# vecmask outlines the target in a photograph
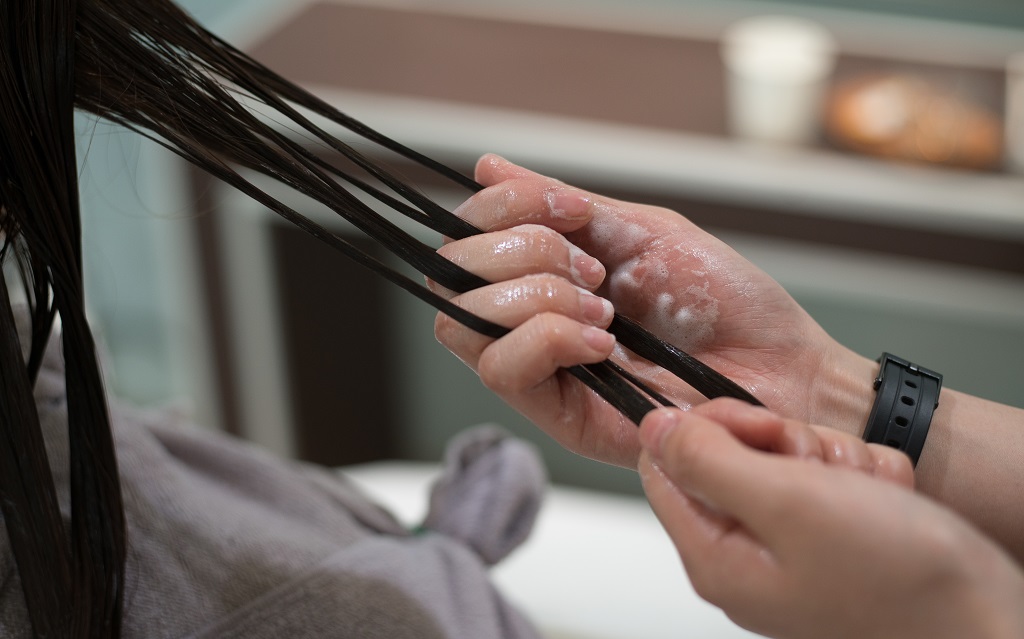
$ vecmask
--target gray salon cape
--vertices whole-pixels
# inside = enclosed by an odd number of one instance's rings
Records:
[[[531,451],[524,452],[521,443],[490,432],[468,433],[449,453],[447,472],[434,491],[428,526],[450,532],[410,532],[335,472],[273,457],[259,449],[221,435],[197,429],[173,411],[146,411],[114,403],[111,410],[128,526],[127,570],[123,620],[125,637],[229,637],[262,638],[347,637],[355,639],[524,638],[537,636],[533,627],[497,593],[488,580],[486,566],[511,550],[528,533],[543,486],[543,473]],[[36,398],[63,512],[69,516],[65,393],[61,359],[53,338],[36,387]],[[17,571],[4,528],[0,530],[0,637],[31,635]],[[488,492],[481,487],[500,475],[513,481]]]

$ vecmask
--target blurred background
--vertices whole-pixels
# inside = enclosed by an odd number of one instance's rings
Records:
[[[491,151],[599,193],[672,207],[707,228],[773,275],[839,340],[871,358],[886,350],[943,372],[948,386],[1024,407],[1024,215],[1022,62],[1011,63],[1013,53],[1024,50],[1024,7],[1019,0],[803,0],[791,3],[695,0],[495,2],[184,0],[184,4],[215,31],[368,125],[467,172],[480,154]],[[111,390],[130,401],[145,404],[184,403],[203,425],[239,434],[283,454],[337,466],[382,459],[438,460],[447,438],[473,424],[491,421],[538,442],[556,483],[636,494],[636,475],[566,455],[496,399],[432,338],[433,311],[399,290],[353,267],[256,205],[195,173],[153,146],[85,115],[79,123],[89,304],[108,352]],[[394,165],[447,205],[455,205],[465,196],[396,161]]]

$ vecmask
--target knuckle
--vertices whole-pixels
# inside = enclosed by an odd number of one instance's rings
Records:
[[[442,257],[450,261],[455,262],[460,259],[462,252],[461,250],[462,246],[458,240],[453,242],[450,242],[441,246],[437,249],[437,253]]]
[[[491,206],[495,186],[472,195],[458,206],[453,212],[458,217],[478,226],[487,218],[486,213]]]
[[[539,275],[537,278],[537,291],[543,300],[554,301],[561,297],[563,292],[562,281],[557,277],[549,275]]]
[[[489,389],[499,394],[505,394],[522,392],[535,385],[540,378],[548,376],[556,369],[567,340],[566,332],[561,316],[549,313],[541,313],[528,320],[511,334],[485,348],[478,361],[477,371],[482,383]]]
[[[493,348],[487,348],[482,353],[478,363],[477,372],[482,384],[491,391],[501,395],[515,390],[509,376],[507,367],[502,362],[498,351]]]
[[[712,444],[702,433],[694,430],[682,430],[677,435],[676,444],[669,451],[673,477],[680,481],[687,482],[691,476],[700,476],[708,460],[713,455]]]
[[[425,278],[425,282],[429,290],[438,295],[446,299],[450,299],[456,296],[455,292],[443,286],[436,281],[430,278]]]
[[[704,600],[720,608],[725,608],[728,604],[729,595],[728,589],[723,588],[722,580],[718,578],[714,568],[707,567],[705,562],[694,562],[688,569],[688,574],[695,592]]]
[[[688,572],[695,591],[701,598],[723,610],[729,618],[735,620],[746,617],[755,607],[763,603],[766,597],[763,591],[751,587],[751,583],[742,578],[737,578],[736,574],[742,574],[747,566],[738,559],[714,553],[716,557],[714,561],[709,561],[706,557],[692,563],[700,564]]]
[[[518,180],[511,180],[501,185],[502,189],[497,208],[497,216],[495,221],[498,222],[507,218],[514,214],[520,206],[521,199],[519,189],[516,188]]]
[[[545,353],[552,357],[566,345],[568,338],[562,316],[548,312],[537,315],[528,327],[530,331],[529,338],[533,339],[539,345],[543,347]]]
[[[444,313],[436,313],[434,324],[434,333],[435,339],[443,345],[450,346],[454,343],[456,334],[461,328],[460,324]]]
[[[564,246],[564,238],[552,229],[541,225],[531,223],[520,225],[515,231],[521,243],[522,250],[534,259],[540,258],[547,260],[557,257],[566,250]]]
[[[520,229],[524,232],[528,234],[532,241],[538,246],[542,246],[561,245],[563,239],[562,235],[550,228],[540,224],[529,223],[521,225]]]
[[[975,570],[973,540],[964,535],[960,526],[935,526],[921,527],[914,538],[919,552],[930,558],[929,574],[925,578],[930,584],[963,582]]]
[[[524,277],[520,284],[516,288],[515,295],[521,300],[529,302],[535,310],[535,316],[545,313],[568,313],[574,308],[571,302],[578,299],[579,294],[577,289],[565,280],[555,275],[545,274],[533,274]]]
[[[963,550],[964,540],[959,530],[949,526],[922,526],[918,533],[916,542],[921,550],[931,556],[946,558],[955,557]],[[952,562],[948,564],[937,562],[936,567],[942,569],[948,569],[956,563]]]

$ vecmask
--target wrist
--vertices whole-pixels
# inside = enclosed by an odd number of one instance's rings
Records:
[[[873,384],[878,372],[878,363],[841,346],[835,343],[821,359],[819,370],[811,385],[808,412],[809,421],[814,424],[830,427],[860,438],[864,432],[876,395]]]

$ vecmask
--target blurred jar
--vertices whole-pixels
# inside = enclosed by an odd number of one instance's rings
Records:
[[[790,144],[808,144],[816,141],[819,134],[823,101],[835,63],[836,43],[831,34],[817,23],[800,18],[783,16],[761,16],[743,20],[730,26],[722,36],[722,56],[726,71],[727,113],[730,130],[737,137],[766,142]]]

